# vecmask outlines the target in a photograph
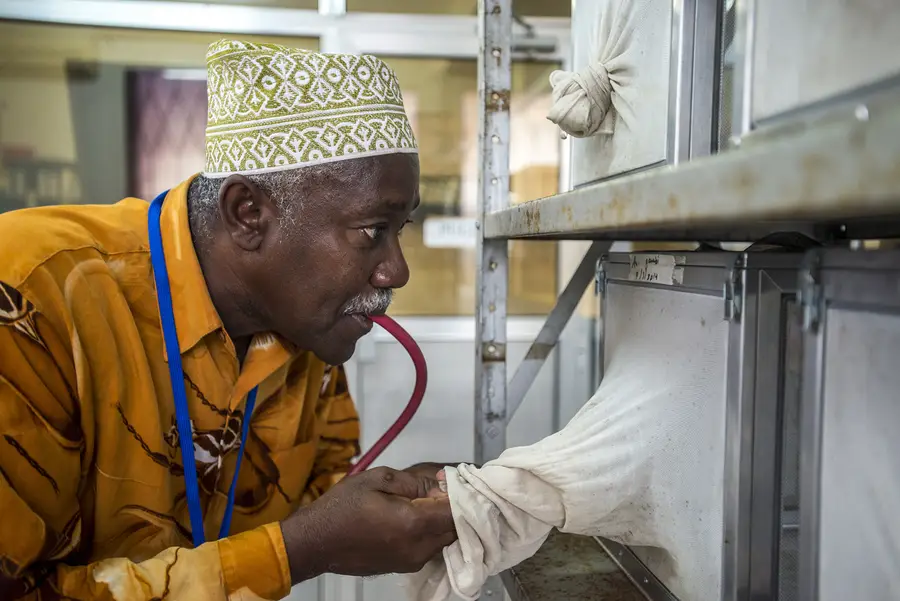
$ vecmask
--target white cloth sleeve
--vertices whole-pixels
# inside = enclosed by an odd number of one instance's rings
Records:
[[[724,432],[721,384],[716,374],[724,374],[726,324],[721,318],[721,301],[713,297],[691,300],[687,294],[680,296],[689,301],[681,311],[678,329],[660,329],[658,320],[627,319],[616,325],[619,340],[599,390],[563,430],[528,447],[511,448],[480,469],[467,465],[446,469],[448,490],[459,540],[444,550],[443,555],[407,581],[412,601],[444,601],[453,593],[466,600],[476,599],[486,579],[533,556],[554,527],[566,533],[602,536],[625,544],[663,549],[647,555],[660,558],[654,567],[659,573],[682,572],[681,576],[700,592],[717,589],[718,559],[705,556],[706,546],[696,544],[716,537],[716,530],[702,520],[716,521],[706,508],[722,504],[721,469],[706,469],[705,463],[718,461],[696,429]],[[666,307],[634,303],[657,315]],[[684,599],[702,599],[688,590]],[[688,510],[689,503],[704,509]]]

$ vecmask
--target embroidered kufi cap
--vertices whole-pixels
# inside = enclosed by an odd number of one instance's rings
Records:
[[[382,60],[370,55],[328,54],[270,44],[222,40],[209,46],[207,57],[208,119],[206,133],[206,176],[216,178],[237,174],[258,174],[374,155],[417,152],[417,144],[405,110],[396,75]]]

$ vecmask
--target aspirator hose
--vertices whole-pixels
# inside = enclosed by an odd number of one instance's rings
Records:
[[[386,315],[371,315],[370,319],[391,334],[404,348],[412,359],[415,369],[415,386],[409,401],[402,413],[394,423],[371,448],[360,459],[349,472],[349,476],[366,470],[372,463],[394,440],[407,425],[417,411],[422,401],[427,383],[427,369],[424,355],[412,337],[398,324]]]

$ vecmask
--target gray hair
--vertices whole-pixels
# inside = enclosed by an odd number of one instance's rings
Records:
[[[282,222],[295,223],[302,203],[296,195],[310,175],[305,170],[294,169],[257,175],[246,176],[247,178],[262,190],[276,205],[279,210]],[[206,240],[212,236],[213,228],[218,219],[218,197],[221,184],[224,180],[209,178],[201,174],[192,181],[188,193],[188,208],[190,224],[193,235]]]

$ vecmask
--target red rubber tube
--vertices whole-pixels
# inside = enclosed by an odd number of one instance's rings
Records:
[[[417,411],[422,401],[427,383],[427,368],[424,356],[417,344],[409,334],[398,324],[386,315],[371,315],[370,319],[391,334],[404,348],[410,356],[414,364],[416,377],[414,389],[407,405],[396,421],[385,433],[360,459],[352,468],[348,475],[356,474],[367,469],[376,458],[391,444],[407,425]]]

